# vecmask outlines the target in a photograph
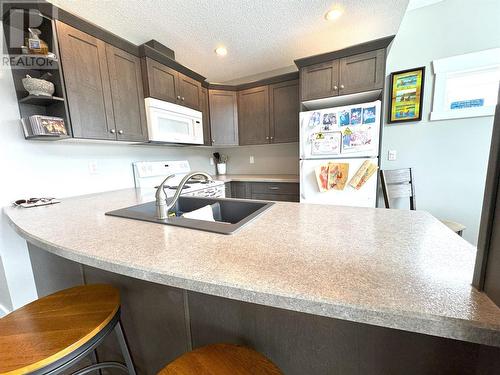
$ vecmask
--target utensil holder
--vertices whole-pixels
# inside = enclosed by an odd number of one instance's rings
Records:
[[[226,174],[226,163],[217,163],[217,171],[219,175],[223,175]]]

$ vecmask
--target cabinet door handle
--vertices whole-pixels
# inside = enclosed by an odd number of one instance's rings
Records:
[[[177,99],[180,100],[181,98],[180,94],[178,97],[177,95]]]
[[[110,129],[110,133],[115,134],[116,130],[115,132],[115,129]]]
[[[215,139],[212,139],[212,143],[215,143]]]
[[[271,186],[270,185],[269,190],[279,190],[279,187],[275,186]]]
[[[183,101],[186,99],[183,97],[180,99]]]
[[[272,136],[270,138],[272,141],[274,137]]]
[[[340,89],[344,89],[345,87],[342,83],[340,86]]]
[[[119,130],[118,133],[119,134],[123,134],[123,130]]]
[[[334,85],[334,87],[333,87],[335,91],[338,90],[338,86]]]
[[[266,136],[266,140],[269,140],[269,138],[270,137]]]

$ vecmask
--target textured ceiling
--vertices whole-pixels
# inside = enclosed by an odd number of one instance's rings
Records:
[[[335,2],[324,0],[145,0],[50,0],[55,4],[136,44],[141,44],[151,39],[157,40],[175,51],[177,60],[182,64],[203,75],[211,82],[237,82],[244,78],[264,77],[266,71],[283,72],[293,70],[293,59],[334,50],[396,33],[409,0],[342,0]],[[335,22],[325,21],[324,15],[328,9],[337,4],[344,8],[344,14]],[[220,44],[226,45],[229,52],[225,58],[216,57],[213,49]]]

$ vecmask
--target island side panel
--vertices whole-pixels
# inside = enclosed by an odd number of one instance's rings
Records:
[[[306,374],[323,375],[339,374],[346,375],[378,375],[397,374],[414,375],[450,374],[459,375],[496,374],[500,365],[500,348],[486,346],[398,330],[351,322],[306,314],[197,293],[189,292],[189,304],[192,338],[194,348],[218,342],[230,342],[248,345],[263,353],[279,366],[286,375],[302,375]]]
[[[38,297],[40,298],[58,291],[75,286],[84,284],[83,268],[80,264],[52,254],[28,242],[27,244],[35,282]]]
[[[186,327],[183,290],[141,280],[90,267],[84,266],[85,279],[88,284],[99,283],[105,283],[115,286],[120,290],[121,302],[121,317],[125,332],[136,368],[138,374],[155,374],[168,363],[184,353],[190,348]],[[100,360],[110,360],[121,357],[115,339],[112,343],[108,341],[101,350]]]

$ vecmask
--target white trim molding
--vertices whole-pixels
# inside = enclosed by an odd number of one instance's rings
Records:
[[[493,71],[495,76],[500,78],[500,48],[495,48],[477,52],[435,60],[432,63],[433,69],[435,76],[434,89],[432,105],[432,111],[430,115],[430,121],[438,120],[488,116],[493,116],[496,102],[496,95],[498,92],[498,82],[496,83],[494,91],[494,103],[473,107],[453,109],[449,108],[449,103],[447,103],[448,88],[448,84],[451,78],[458,75],[477,74],[483,71]]]

